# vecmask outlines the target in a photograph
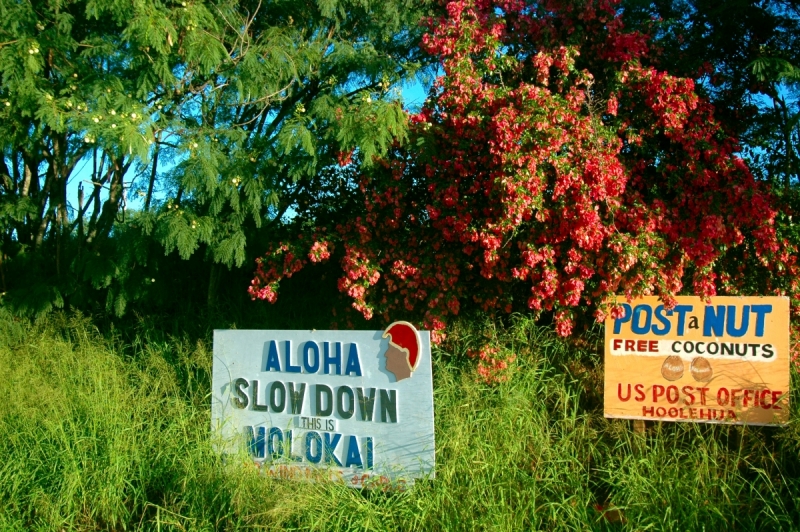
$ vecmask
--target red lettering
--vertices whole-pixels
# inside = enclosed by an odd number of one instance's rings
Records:
[[[727,419],[736,421],[737,419],[737,417],[734,411],[733,410],[729,410],[727,411],[728,417],[729,418]]]
[[[636,384],[634,387],[635,390],[637,395],[636,395],[635,399],[637,402],[641,402],[645,400],[646,396],[644,390],[644,385],[642,384]]]
[[[675,407],[671,407],[668,412],[669,417],[673,417],[674,418],[678,416],[678,409]]]
[[[706,404],[706,392],[710,389],[706,387],[702,387],[697,389],[701,394],[701,405],[705,406]]]
[[[711,409],[702,409],[701,407],[700,412],[700,419],[704,419],[711,420],[712,418]]]
[[[737,394],[738,392],[742,392],[744,390],[740,389],[732,389],[731,392],[731,406],[735,407],[736,406]]]
[[[771,395],[772,395],[772,404],[773,402],[772,408],[775,409],[783,409],[777,405],[777,401],[778,401],[782,394],[782,392],[780,391],[773,391]]]
[[[656,416],[659,417],[664,417],[666,414],[666,409],[663,407],[660,407],[656,408]]]
[[[763,390],[760,395],[761,395],[760,399],[761,403],[761,408],[764,409],[770,409],[772,405],[768,405],[765,399],[765,397],[769,395],[770,394],[769,390]]]
[[[683,419],[688,419],[688,418],[685,413],[685,409],[684,408],[680,408],[680,418]]]
[[[649,342],[649,351],[652,352],[658,352],[658,341],[656,340],[652,340],[650,341]]]
[[[677,403],[680,397],[678,388],[674,385],[670,385],[666,390],[666,395],[667,401],[671,404]],[[674,391],[674,398],[673,396]]]
[[[750,399],[750,393],[752,393],[752,390],[745,389],[743,395],[743,400],[742,405],[743,407],[747,407]]]
[[[643,406],[643,416],[653,416],[654,414],[654,407],[649,407]]]
[[[697,416],[697,409],[695,408],[690,408],[689,413],[690,411],[690,418],[696,418]]]
[[[717,403],[722,406],[723,405],[727,405],[730,399],[730,393],[727,388],[723,387],[718,390],[717,397]],[[724,400],[723,397],[723,391],[724,393]]]
[[[682,390],[685,396],[684,400],[684,404],[691,406],[695,403],[695,397],[693,393],[694,387],[689,385],[683,386]]]
[[[622,383],[618,383],[618,397],[621,401],[626,402],[630,400],[631,396],[631,383],[627,384],[627,395],[623,398],[622,391]]]
[[[637,343],[637,351],[642,352],[646,352],[647,350],[647,341],[645,340],[639,340]]]
[[[635,341],[633,340],[625,340],[625,351],[635,351]]]
[[[665,391],[665,390],[664,386],[657,384],[653,386],[653,403],[658,402],[658,398],[663,395],[664,395]]]
[[[618,338],[614,338],[613,341],[613,350],[619,350],[622,345],[622,340]]]
[[[759,402],[760,395],[758,390],[755,390],[754,395],[754,408],[756,408],[760,406],[760,400]]]

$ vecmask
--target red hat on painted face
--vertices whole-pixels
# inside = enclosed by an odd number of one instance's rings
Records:
[[[407,360],[410,370],[414,371],[420,363],[420,342],[418,334],[414,326],[407,322],[403,321],[399,321],[393,323],[387,327],[383,335],[384,338],[389,337],[391,344],[407,353]]]

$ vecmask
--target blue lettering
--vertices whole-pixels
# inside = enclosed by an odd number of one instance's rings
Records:
[[[323,433],[324,441],[324,459],[325,463],[331,463],[341,467],[342,465],[339,459],[335,456],[334,452],[339,443],[342,435],[337,433],[332,434],[327,432]]]
[[[669,333],[671,327],[671,323],[664,313],[665,312],[664,305],[658,305],[654,312],[656,319],[664,326],[659,328],[657,324],[653,324],[652,328],[652,332],[657,335],[663,336]],[[672,311],[667,311],[667,315],[672,315]]]
[[[295,462],[302,462],[302,456],[295,456],[292,454],[293,450],[293,431],[288,429],[285,433],[287,444],[286,442],[286,447],[288,451],[288,459]]]
[[[733,337],[741,337],[745,335],[749,326],[750,305],[744,305],[743,308],[741,324],[739,328],[735,328],[736,314],[736,307],[733,305],[729,305],[727,311],[726,329],[728,334]]]
[[[269,428],[269,434],[267,440],[267,450],[269,455],[273,458],[277,458],[282,457],[284,453],[283,438],[283,434],[280,428],[274,427]],[[277,447],[274,442],[277,437],[278,442]]]
[[[341,342],[334,342],[335,350],[335,355],[330,357],[330,347],[329,342],[324,342],[324,351],[323,374],[330,374],[330,366],[335,365],[336,370],[334,374],[341,375],[342,349]]]
[[[250,454],[255,458],[265,458],[265,448],[266,432],[265,427],[261,426],[261,427],[246,426],[245,429],[246,437]]]
[[[275,340],[271,340],[269,344],[267,362],[265,371],[276,371],[280,372],[281,370],[276,342]]]
[[[686,314],[693,311],[693,305],[676,305],[673,310],[678,313],[677,336],[684,336],[685,328]]]
[[[631,308],[629,304],[624,303],[620,306],[622,306],[624,313],[622,317],[615,319],[614,328],[614,334],[619,334],[621,331],[621,327],[622,323],[625,323],[631,320],[632,313]]]
[[[348,436],[346,457],[344,467],[354,467],[363,468],[363,462],[359,451],[357,438],[354,435]]]
[[[284,352],[285,360],[286,372],[293,373],[301,373],[301,369],[300,365],[291,365],[291,341],[287,340],[285,343],[285,354]]]
[[[751,310],[756,316],[756,324],[755,337],[763,337],[764,333],[765,317],[766,314],[771,313],[773,309],[772,305],[752,305]]]
[[[647,334],[650,330],[652,318],[652,308],[648,305],[638,305],[634,308],[631,323],[631,329],[634,334]],[[644,326],[640,325],[640,316],[642,312],[645,312],[646,316]]]
[[[345,370],[345,375],[349,375],[352,373],[356,376],[362,376],[359,357],[358,349],[356,343],[351,343],[350,346],[348,358]]]
[[[318,432],[310,431],[305,434],[305,455],[308,462],[317,464],[321,461],[323,452],[323,442]],[[312,443],[315,443],[316,453],[312,453]]]
[[[721,305],[718,305],[715,312],[714,307],[708,304],[705,308],[705,312],[703,326],[703,335],[707,337],[714,336],[720,337],[724,335],[725,315],[725,306]]]
[[[313,341],[308,341],[304,344],[303,353],[303,365],[306,373],[315,373],[319,370],[320,362],[320,354],[318,345]],[[314,364],[312,365],[310,361],[310,355],[313,351]]]

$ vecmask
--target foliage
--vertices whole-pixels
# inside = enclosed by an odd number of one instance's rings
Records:
[[[159,255],[176,251],[183,259],[198,254],[213,265],[203,279],[212,300],[220,268],[236,268],[246,262],[248,241],[268,235],[322,187],[338,187],[341,180],[321,170],[332,165],[341,154],[359,150],[366,163],[406,136],[407,127],[396,86],[419,68],[416,23],[426,2],[333,0],[310,3],[207,0],[180,2],[81,0],[42,2],[4,2],[0,10],[0,260],[0,266],[18,274],[3,276],[2,290],[20,309],[90,297],[94,288],[114,295],[107,308],[120,310],[147,289],[145,284],[132,285],[124,280],[124,270],[157,268]],[[121,233],[138,234],[137,249],[149,251],[134,257],[119,243],[107,243]],[[108,277],[108,267],[98,273],[94,260],[99,255],[119,272]],[[31,285],[47,295],[41,305],[33,304],[28,295]],[[79,181],[77,203],[72,197],[75,181]]]
[[[437,461],[436,479],[419,482],[407,493],[362,492],[338,485],[277,481],[257,475],[242,456],[222,458],[215,453],[209,429],[210,360],[208,330],[198,338],[163,335],[146,322],[131,323],[138,339],[128,344],[118,335],[103,337],[86,317],[57,312],[33,324],[0,311],[0,393],[5,405],[0,414],[0,527],[4,530],[354,530],[567,530],[794,529],[800,526],[797,493],[800,488],[800,437],[796,397],[792,397],[790,425],[784,429],[663,423],[650,425],[645,433],[632,432],[629,422],[602,418],[602,370],[598,356],[568,346],[548,328],[537,327],[529,318],[515,318],[505,330],[484,322],[454,324],[446,346],[434,348]],[[520,354],[510,379],[493,386],[482,385],[477,369],[464,362],[464,353],[483,346]]]
[[[360,189],[364,208],[329,230],[320,227],[270,249],[260,261],[250,294],[273,301],[279,281],[309,263],[325,260],[336,246],[342,247],[340,289],[353,299],[353,307],[368,319],[377,313],[385,320],[406,313],[424,323],[440,341],[445,322],[466,306],[507,313],[524,305],[535,312],[552,311],[559,334],[570,334],[579,306],[591,305],[599,322],[616,309],[616,297],[657,294],[671,305],[673,296],[687,290],[708,298],[721,290],[730,294],[752,291],[752,278],[762,279],[766,293],[797,294],[795,248],[775,230],[776,203],[768,188],[756,180],[737,152],[738,146],[714,118],[713,107],[696,93],[694,83],[642,63],[651,45],[644,34],[627,30],[613,1],[547,2],[466,0],[448,2],[443,16],[429,20],[424,49],[439,59],[445,74],[438,79],[422,112],[412,117],[412,138],[407,149],[398,149],[372,170],[363,172]]]
[[[792,194],[800,174],[798,154],[800,103],[797,97],[797,67],[800,63],[800,12],[796,3],[782,0],[729,0],[724,3],[704,0],[652,1],[627,0],[623,16],[626,23],[638,27],[645,25],[653,37],[655,51],[650,58],[659,68],[696,81],[700,92],[708,97],[715,107],[715,115],[728,132],[740,140],[745,158],[760,178],[774,183],[778,192],[787,195]],[[785,198],[794,202],[796,208],[796,198]]]

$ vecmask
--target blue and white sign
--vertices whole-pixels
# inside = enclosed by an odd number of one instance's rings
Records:
[[[416,330],[407,322],[396,322],[383,331],[304,331],[218,330],[214,331],[214,352],[212,394],[212,430],[224,437],[226,451],[235,451],[243,445],[256,464],[269,475],[285,478],[335,479],[357,488],[388,484],[401,488],[415,478],[434,476],[435,459],[432,381],[429,332]]]

